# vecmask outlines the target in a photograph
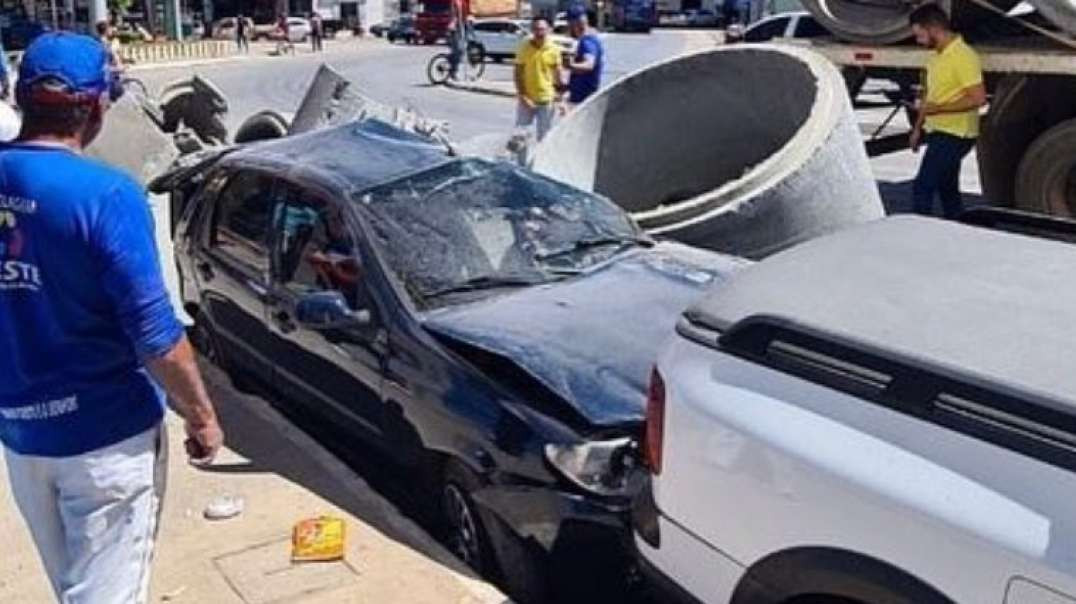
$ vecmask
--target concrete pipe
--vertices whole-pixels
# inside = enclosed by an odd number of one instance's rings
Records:
[[[761,257],[801,241],[848,225],[882,217],[884,211],[841,74],[828,60],[809,50],[785,46],[741,45],[687,55],[645,68],[610,85],[560,121],[534,151],[533,167],[540,172],[582,188],[604,194],[629,211],[646,231],[703,247],[754,258]]]
[[[908,18],[912,11],[923,2],[912,0],[803,0],[803,5],[825,27],[836,36],[848,41],[866,44],[889,44],[899,42],[912,36]],[[938,3],[947,9],[952,16],[957,29],[975,38],[975,34],[985,24],[998,18],[997,14],[983,7],[972,0],[943,0]],[[990,4],[1007,11],[1017,4],[1020,0],[987,0]],[[1040,0],[1044,2],[1052,2],[1057,0]]]
[[[1057,27],[1071,35],[1076,36],[1076,0],[1030,0],[1030,2],[1043,16]]]

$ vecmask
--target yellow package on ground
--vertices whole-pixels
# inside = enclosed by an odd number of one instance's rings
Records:
[[[292,562],[327,561],[338,560],[344,558],[345,544],[345,533],[346,527],[343,519],[333,517],[323,516],[322,517],[302,520],[294,526],[292,537]]]

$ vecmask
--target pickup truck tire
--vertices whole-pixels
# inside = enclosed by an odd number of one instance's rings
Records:
[[[854,224],[882,218],[883,208],[842,75],[828,60],[808,50],[784,46],[735,45],[682,56],[637,71],[604,88],[558,122],[534,150],[534,170],[577,187],[603,194],[629,212],[649,234],[748,258],[760,258],[800,242]],[[782,94],[773,94],[773,81],[783,82]]]
[[[1031,144],[1019,165],[1016,180],[1016,194],[1017,206],[1021,209],[1069,218],[1076,216],[1076,119],[1069,119],[1046,131]]]

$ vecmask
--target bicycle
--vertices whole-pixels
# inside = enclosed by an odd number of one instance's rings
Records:
[[[486,60],[485,53],[481,46],[475,43],[469,43],[467,50],[467,60],[462,62],[459,66],[456,78],[458,80],[478,80],[484,73]],[[452,76],[452,70],[451,53],[438,53],[432,57],[427,66],[427,75],[431,85],[444,85]]]

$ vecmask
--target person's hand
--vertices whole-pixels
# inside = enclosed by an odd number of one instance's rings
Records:
[[[567,103],[563,102],[558,102],[557,107],[557,113],[560,117],[564,117],[568,112],[568,108]]]
[[[185,442],[185,448],[191,464],[202,465],[211,463],[223,445],[224,435],[215,417],[198,423],[187,422],[184,427],[188,438]]]
[[[918,151],[922,141],[922,128],[917,127],[912,130],[909,138],[909,142],[910,148],[913,153],[918,153]]]

